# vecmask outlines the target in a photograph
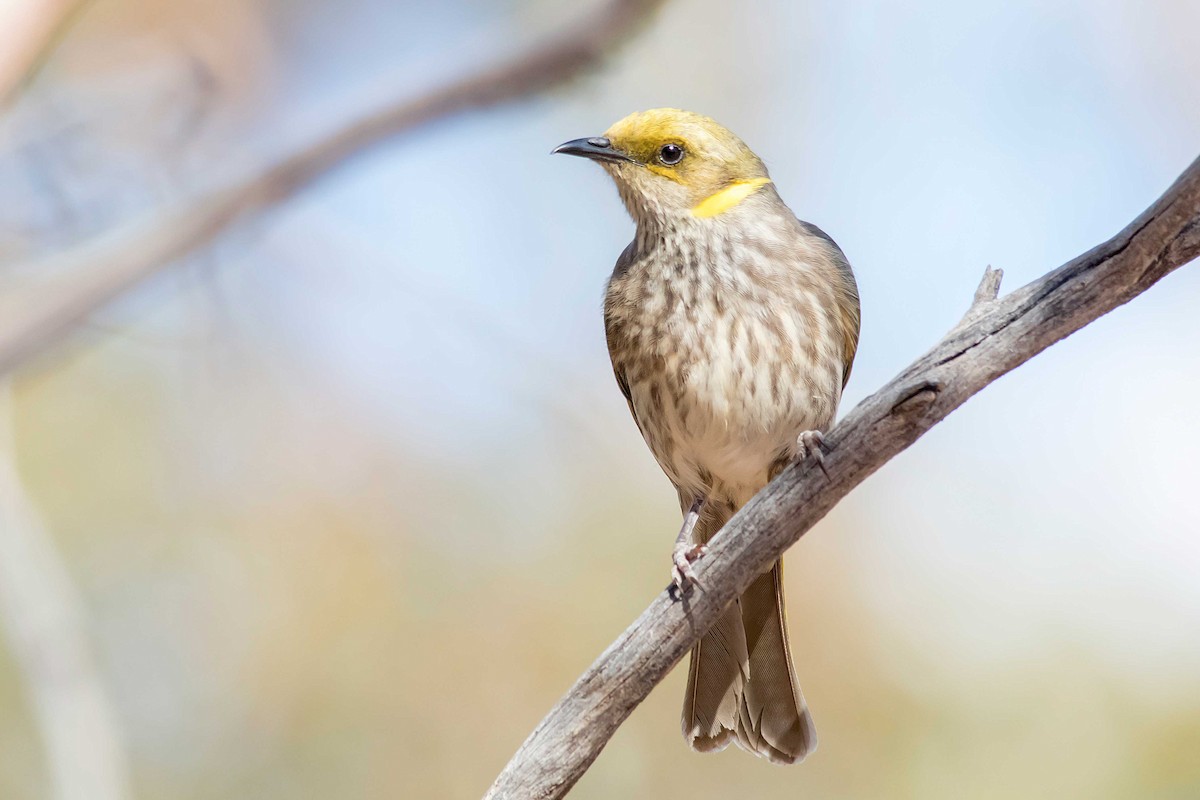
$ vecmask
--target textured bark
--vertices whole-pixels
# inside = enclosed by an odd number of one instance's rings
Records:
[[[1009,295],[997,298],[1001,272],[988,268],[967,314],[940,342],[872,396],[863,401],[826,435],[825,473],[808,463],[791,466],[745,506],[710,543],[708,555],[694,566],[701,585],[677,602],[664,589],[647,610],[603,653],[533,731],[497,779],[485,797],[536,800],[563,797],[597,757],[618,727],[714,622],[724,608],[834,506],[848,492],[992,381],[1141,292],[1200,254],[1200,158],[1151,207],[1116,236]]]

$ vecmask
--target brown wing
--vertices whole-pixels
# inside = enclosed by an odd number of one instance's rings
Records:
[[[838,304],[842,326],[844,367],[843,372],[843,389],[848,382],[855,357],[860,334],[860,307],[856,283],[847,263],[845,273],[848,286],[846,292],[838,296]]]
[[[604,316],[606,340],[617,384],[625,398],[631,414],[640,431],[642,427],[632,402],[631,392],[627,378],[616,355],[623,347],[620,334],[615,323],[612,311],[615,304],[620,302],[619,296],[620,292],[619,283],[636,257],[636,239],[624,249],[616,263],[606,291]]]
[[[641,425],[638,419],[636,412],[632,403],[631,392],[623,371],[619,369],[614,365],[614,373],[618,386],[625,398],[631,414],[636,424],[641,430]]]
[[[860,330],[860,305],[857,284],[848,261],[841,249],[833,239],[817,226],[798,219],[801,228],[806,234],[822,240],[836,270],[835,283],[835,299],[843,341],[843,389],[848,381],[856,354]]]

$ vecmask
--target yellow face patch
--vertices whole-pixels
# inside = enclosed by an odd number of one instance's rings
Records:
[[[672,168],[651,163],[646,165],[647,169],[655,174],[679,183],[683,182],[682,178],[676,170]]]
[[[614,151],[626,157],[633,165],[612,171],[614,179],[655,200],[655,204],[701,217],[716,216],[736,206],[770,180],[761,160],[737,137],[710,118],[677,109],[663,108],[634,113],[612,125],[603,135]],[[646,180],[646,173],[665,181]]]
[[[705,218],[717,216],[735,207],[752,194],[760,187],[772,182],[769,178],[759,177],[733,183],[725,188],[705,198],[691,208],[693,216]]]

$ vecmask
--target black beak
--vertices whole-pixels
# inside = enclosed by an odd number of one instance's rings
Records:
[[[611,141],[604,137],[593,137],[568,141],[551,150],[551,154],[566,154],[584,157],[598,161],[636,163],[633,158],[613,148]]]

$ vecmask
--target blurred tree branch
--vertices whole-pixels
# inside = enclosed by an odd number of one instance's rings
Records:
[[[76,15],[87,4],[88,0],[37,0],[33,2],[4,2],[0,0],[0,12],[3,12],[4,23],[0,28],[0,110],[9,105],[40,68]]]
[[[42,294],[0,321],[0,375],[4,375],[53,344],[96,311],[180,257],[209,242],[233,224],[264,211],[289,198],[371,145],[452,115],[519,99],[568,81],[596,64],[607,52],[630,36],[666,0],[611,0],[580,23],[523,54],[456,82],[351,121],[334,133],[250,175],[201,196],[177,202],[141,220],[29,266],[32,274],[67,274],[75,276],[65,291]]]
[[[0,377],[57,341],[96,310],[238,222],[266,210],[296,193],[374,143],[455,114],[515,100],[567,81],[585,71],[623,40],[665,0],[610,0],[575,27],[489,69],[346,123],[332,134],[213,191],[172,204],[135,223],[25,267],[33,274],[65,274],[72,278],[62,291],[46,292],[7,310],[0,322]],[[25,490],[9,451],[9,435],[0,436],[0,620],[23,677],[45,746],[56,797],[66,800],[119,800],[129,794],[128,765],[118,724],[85,639],[81,602],[53,541]],[[4,108],[39,66],[84,0],[46,0],[24,4],[0,35],[0,109]]]
[[[0,631],[7,638],[43,742],[55,798],[62,800],[120,800],[129,796],[129,771],[121,730],[85,635],[83,604],[72,582],[61,557],[17,471],[11,433],[9,385],[0,382]]]
[[[943,339],[885,386],[861,403],[826,435],[825,473],[806,464],[793,464],[737,514],[710,543],[708,555],[695,564],[700,586],[678,602],[665,589],[642,615],[599,657],[527,738],[485,797],[545,800],[564,796],[585,772],[623,721],[712,625],[724,608],[851,490],[985,386],[1067,336],[1144,291],[1167,274],[1200,255],[1200,162],[1198,158],[1149,209],[1113,238],[1005,297],[998,298],[1000,272],[989,267],[966,315]]]

